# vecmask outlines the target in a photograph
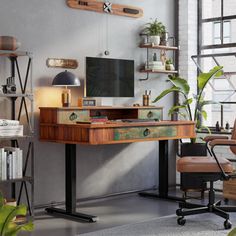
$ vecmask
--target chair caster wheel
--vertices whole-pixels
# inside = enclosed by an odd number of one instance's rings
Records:
[[[224,228],[227,229],[231,229],[232,225],[232,223],[228,220],[227,219],[224,223]]]
[[[179,216],[181,216],[182,212],[182,209],[177,209],[176,211],[176,215]]]
[[[184,218],[185,217],[179,217],[177,220],[178,225],[182,225],[181,226],[185,225],[186,221]]]

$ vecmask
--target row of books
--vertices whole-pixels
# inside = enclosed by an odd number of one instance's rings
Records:
[[[0,119],[0,137],[15,136],[23,136],[23,125],[20,125],[18,120],[12,120]]]
[[[22,178],[23,174],[22,172],[23,168],[23,157],[22,150],[18,148],[12,147],[3,147],[5,148],[0,148],[0,180],[16,179],[21,178]]]

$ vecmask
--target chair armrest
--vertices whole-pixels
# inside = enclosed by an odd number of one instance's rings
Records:
[[[220,139],[216,139],[212,141],[208,144],[212,147],[217,146],[236,146],[236,140],[230,139],[232,140]]]
[[[208,143],[209,142],[216,139],[228,139],[228,136],[213,135],[209,135],[211,136],[207,136],[203,138],[204,141]]]

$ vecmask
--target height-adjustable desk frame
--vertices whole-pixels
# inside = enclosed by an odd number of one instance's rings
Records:
[[[195,137],[194,122],[188,121],[160,121],[138,122],[132,122],[110,121],[104,124],[76,124],[75,120],[81,119],[85,120],[92,115],[106,115],[110,120],[119,119],[123,117],[133,119],[141,119],[146,114],[148,119],[159,117],[162,118],[162,108],[141,107],[137,108],[129,107],[117,108],[92,107],[94,108],[40,108],[40,141],[63,143],[65,146],[65,169],[66,173],[65,180],[66,185],[65,190],[65,210],[57,208],[47,208],[46,211],[52,214],[58,214],[67,217],[90,222],[96,222],[97,217],[76,212],[76,144],[96,145],[105,144],[113,144],[128,143],[150,141],[159,141],[159,195],[154,196],[165,199],[176,199],[168,195],[168,140],[174,140],[178,139],[191,138]],[[149,193],[140,193],[140,195],[149,196]]]

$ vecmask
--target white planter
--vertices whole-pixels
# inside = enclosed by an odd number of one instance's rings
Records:
[[[149,42],[155,45],[159,45],[160,43],[160,36],[156,35],[158,36],[149,36]]]

